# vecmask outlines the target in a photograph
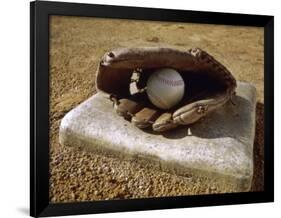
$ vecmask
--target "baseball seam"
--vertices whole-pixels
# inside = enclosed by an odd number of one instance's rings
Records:
[[[152,92],[149,93],[150,97],[151,97],[157,102],[158,102],[159,105],[163,105],[165,108],[169,108],[169,106],[156,95]]]
[[[172,86],[179,86],[184,84],[183,80],[169,80],[160,76],[157,74],[156,73],[156,77],[162,82],[167,85]]]

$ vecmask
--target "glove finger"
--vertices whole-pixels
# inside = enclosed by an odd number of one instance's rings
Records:
[[[116,99],[114,103],[114,108],[116,112],[119,116],[123,116],[125,119],[130,120],[131,120],[132,116],[138,112],[144,107],[141,103],[133,101],[129,99],[124,98],[116,101]]]
[[[191,124],[197,121],[201,118],[205,116],[223,105],[228,101],[230,97],[227,95],[221,95],[216,97],[204,100],[200,100],[196,102],[189,104],[186,105],[180,108],[173,113],[173,118],[174,122],[178,124],[185,125]]]
[[[161,132],[169,130],[174,128],[178,126],[178,124],[174,122],[173,123],[173,118],[171,113],[163,113],[162,115],[158,117],[152,126],[153,130],[157,132]]]
[[[146,128],[151,127],[154,122],[160,115],[159,111],[154,109],[145,107],[146,108],[144,108],[135,114],[135,116],[133,116],[131,122],[136,126],[139,128],[143,129]]]

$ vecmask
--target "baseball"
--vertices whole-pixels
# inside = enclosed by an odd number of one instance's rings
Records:
[[[161,109],[169,109],[176,105],[176,104],[180,102],[184,95],[185,87],[184,81],[180,74],[175,70],[170,68],[162,68],[152,73],[148,79],[146,88],[148,97],[151,102],[157,107]]]

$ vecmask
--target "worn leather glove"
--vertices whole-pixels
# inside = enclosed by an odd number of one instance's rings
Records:
[[[157,132],[165,131],[176,127],[180,125],[188,125],[194,123],[203,117],[225,104],[234,95],[237,84],[235,79],[229,71],[225,67],[206,52],[198,48],[191,49],[187,51],[178,50],[173,48],[157,47],[140,47],[136,48],[120,48],[106,53],[101,60],[96,75],[96,85],[97,91],[105,93],[108,99],[112,101],[116,112],[121,116],[130,121],[136,126],[140,128],[151,128]],[[146,83],[149,76],[155,71],[161,68],[172,68],[179,72],[185,82],[185,93],[183,98],[180,103],[168,110],[160,109],[151,104],[145,91]],[[130,88],[135,85],[137,91],[133,94]]]

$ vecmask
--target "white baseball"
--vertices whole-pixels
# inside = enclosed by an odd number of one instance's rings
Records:
[[[150,101],[157,107],[161,109],[169,109],[176,105],[176,104],[180,102],[184,95],[185,87],[184,81],[180,74],[175,70],[170,68],[163,68],[156,71],[148,78],[147,85],[147,94]]]

